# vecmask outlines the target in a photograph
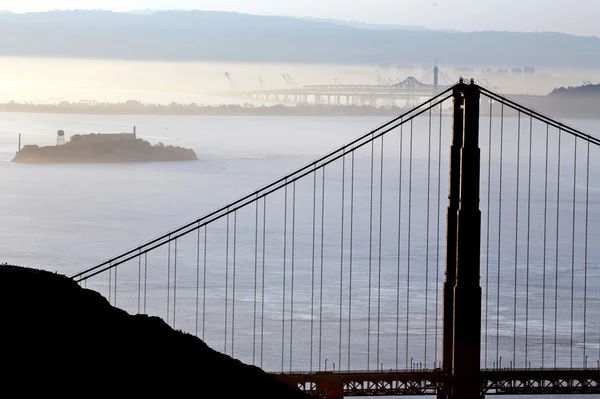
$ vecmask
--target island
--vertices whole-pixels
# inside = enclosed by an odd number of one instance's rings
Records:
[[[137,137],[135,125],[132,133],[105,133],[75,134],[66,142],[63,129],[57,132],[57,143],[53,146],[26,145],[21,148],[19,138],[19,149],[12,161],[16,163],[34,164],[55,163],[114,163],[192,161],[198,159],[194,151],[190,149],[159,143],[155,145]]]

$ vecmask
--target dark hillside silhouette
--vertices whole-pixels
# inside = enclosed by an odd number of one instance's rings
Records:
[[[134,316],[112,306],[98,293],[82,288],[66,277],[48,272],[2,265],[0,269],[0,341],[2,345],[1,369],[2,383],[0,390],[4,397],[28,397],[34,392],[42,392],[47,397],[98,396],[122,397],[133,393],[137,397],[149,396],[186,397],[216,397],[305,398],[304,394],[255,367],[248,366],[230,357],[214,351],[198,338],[172,329],[159,318],[142,315]]]

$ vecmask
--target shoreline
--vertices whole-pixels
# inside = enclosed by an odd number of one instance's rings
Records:
[[[201,106],[194,104],[181,104],[177,103],[168,105],[156,104],[144,104],[134,101],[130,104],[126,103],[76,104],[48,104],[0,103],[0,113],[45,114],[122,116],[204,116],[227,117],[393,117],[400,115],[412,109],[405,107],[364,106],[344,105],[316,105],[312,104],[295,106],[279,104],[268,106],[261,106],[226,104],[211,106]],[[579,119],[596,120],[600,119],[600,103],[597,99],[575,98],[568,98],[557,100],[546,98],[530,101],[521,101],[522,105],[533,109],[543,114],[562,119]],[[451,108],[442,109],[442,115],[452,116]],[[481,115],[489,115],[486,109],[482,109]],[[494,109],[494,115],[498,112]]]
[[[101,107],[93,106],[77,107],[45,105],[13,104],[0,104],[0,113],[58,114],[87,115],[131,115],[162,116],[304,116],[395,116],[409,110],[409,108],[393,107],[394,108],[379,107],[329,106],[290,106],[278,105],[262,107],[246,107],[235,105],[207,106],[186,108],[185,106],[176,107],[166,106],[147,106],[143,109],[124,109],[117,106]]]
[[[70,112],[20,111],[4,111],[0,110],[0,113],[38,114],[51,114],[74,115],[89,115],[112,116],[195,116],[218,117],[302,117],[356,117],[397,116],[403,113],[403,109],[397,112],[367,113],[354,114],[348,113],[266,113],[262,114],[258,113],[198,113],[194,114],[186,113],[157,113],[123,112],[118,113],[114,112]],[[443,114],[447,116],[452,116],[449,114]]]

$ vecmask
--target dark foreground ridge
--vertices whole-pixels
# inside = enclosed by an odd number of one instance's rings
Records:
[[[120,397],[125,393],[159,395],[164,392],[170,397],[186,396],[238,398],[305,398],[303,393],[255,367],[246,365],[237,360],[213,350],[198,338],[171,328],[159,318],[142,315],[132,315],[112,306],[98,293],[82,288],[67,277],[43,271],[3,265],[0,268],[1,371],[2,381],[0,393],[19,392],[19,396],[41,391],[51,397],[53,392],[63,394],[77,391],[82,396],[95,396],[103,392]]]

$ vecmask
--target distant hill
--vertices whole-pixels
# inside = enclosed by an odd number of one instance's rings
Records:
[[[555,88],[549,95],[550,96],[560,97],[561,96],[574,96],[583,97],[592,96],[600,99],[600,84],[592,84],[591,82],[580,86],[564,88],[566,87]]]
[[[128,13],[132,14],[147,15],[151,15],[156,13],[160,11],[157,10],[149,9],[144,9],[140,10],[135,10]]]
[[[315,22],[321,22],[334,24],[339,25],[354,27],[362,29],[381,30],[411,30],[426,31],[433,30],[423,26],[409,25],[378,24],[374,24],[355,21],[348,21],[332,19],[326,19],[307,17],[297,17],[296,19]]]
[[[379,24],[359,22],[360,21],[349,21],[325,18],[303,17],[290,17],[296,19],[315,22],[321,22],[354,27],[364,29],[387,30],[433,30],[424,26],[410,25]],[[162,11],[151,9],[144,9],[140,10],[135,10],[128,12],[132,14],[151,15]]]
[[[234,13],[202,11],[167,11],[151,13],[145,10],[141,13],[118,13],[103,11],[61,11],[41,13],[0,14],[0,55],[21,56],[76,57],[148,60],[214,61],[370,64],[388,63],[393,64],[419,63],[430,64],[437,58],[446,64],[465,65],[494,65],[576,67],[600,67],[600,38],[551,33],[476,32],[471,33],[408,29],[370,29],[325,21],[269,16],[257,16]]]

